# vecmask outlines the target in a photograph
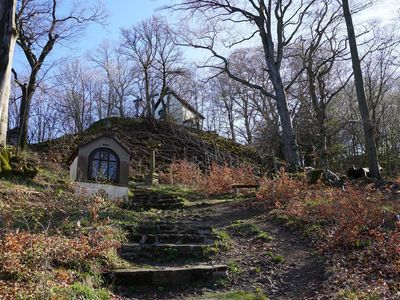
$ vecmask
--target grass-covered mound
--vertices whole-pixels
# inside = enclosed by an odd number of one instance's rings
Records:
[[[204,169],[208,168],[214,161],[219,164],[238,165],[242,163],[248,163],[265,169],[269,168],[254,148],[239,144],[210,132],[186,128],[178,125],[152,120],[144,119],[122,118],[113,118],[102,120],[95,123],[83,133],[74,135],[67,135],[52,141],[42,144],[34,146],[34,149],[43,153],[53,161],[62,162],[66,162],[68,158],[81,143],[87,142],[96,137],[102,134],[110,134],[114,136],[126,146],[131,151],[133,168],[142,171],[148,167],[150,159],[150,151],[148,145],[149,141],[159,141],[160,145],[156,155],[157,163],[158,167],[162,169],[177,160],[185,160],[196,163]]]

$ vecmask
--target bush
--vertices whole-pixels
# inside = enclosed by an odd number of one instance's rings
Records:
[[[238,167],[231,167],[227,165],[219,165],[213,162],[208,172],[202,172],[198,166],[185,160],[182,160],[172,163],[166,173],[160,172],[160,183],[167,184],[178,184],[192,187],[194,189],[208,195],[213,195],[226,193],[230,192],[233,184],[254,184],[257,182],[257,178],[254,174],[253,168],[247,165],[243,165]]]
[[[177,184],[189,186],[193,186],[193,187],[197,186],[201,183],[203,175],[200,169],[196,164],[189,162],[185,160],[179,160],[181,161],[174,162],[170,165],[167,173],[161,172],[159,177],[160,183],[176,185]]]
[[[287,218],[293,218],[299,223],[305,225],[326,225],[323,232],[327,247],[338,247],[349,248],[357,246],[371,238],[370,237],[368,231],[374,229],[378,229],[383,222],[384,218],[384,212],[381,206],[383,199],[382,193],[367,187],[359,188],[349,185],[343,190],[327,187],[320,185],[309,185],[304,181],[292,179],[285,173],[281,172],[276,180],[266,180],[262,182],[260,191],[257,195],[257,199],[262,203],[270,208],[277,209],[279,213]]]
[[[346,185],[343,190],[322,185],[308,185],[304,180],[291,178],[285,172],[280,172],[279,176],[273,180],[267,179],[262,182],[261,188],[257,196],[257,204],[284,223],[304,231],[311,239],[322,253],[328,253],[329,265],[335,266],[335,272],[329,281],[337,288],[350,286],[361,291],[373,290],[384,298],[388,295],[394,295],[400,288],[399,277],[400,279],[400,224],[395,222],[399,204],[385,200],[386,193],[369,186]]]
[[[0,272],[4,277],[22,280],[30,280],[33,275],[51,269],[62,267],[79,271],[89,271],[94,260],[99,259],[103,259],[107,256],[107,252],[117,246],[116,241],[104,239],[111,233],[106,230],[96,229],[73,238],[69,238],[64,236],[50,236],[43,234],[34,234],[27,232],[18,232],[5,234],[1,241],[0,248]]]

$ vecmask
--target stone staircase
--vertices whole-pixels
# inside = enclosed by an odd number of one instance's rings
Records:
[[[172,261],[188,262],[198,259],[207,259],[210,252],[209,250],[213,245],[217,238],[212,232],[212,227],[193,223],[183,223],[167,223],[149,224],[141,225],[136,228],[126,228],[129,233],[128,237],[129,243],[122,246],[119,251],[120,256],[129,261],[136,262],[146,263],[146,264],[171,262]]]
[[[228,266],[224,265],[213,265],[208,261],[213,252],[209,249],[215,249],[215,242],[219,239],[213,232],[212,227],[198,222],[184,221],[180,222],[170,222],[148,223],[134,227],[129,225],[125,228],[128,232],[128,243],[121,246],[118,252],[121,258],[139,266],[135,268],[114,270],[105,275],[108,281],[112,283],[117,293],[125,296],[130,295],[132,290],[147,288],[153,290],[160,288],[173,289],[196,285],[205,285],[227,277]]]
[[[138,189],[133,191],[133,196],[128,198],[130,199],[125,203],[124,202],[123,208],[133,210],[146,210],[154,208],[155,209],[167,210],[172,209],[178,209],[183,207],[183,201],[177,197],[167,194],[156,192],[150,190],[142,189]]]

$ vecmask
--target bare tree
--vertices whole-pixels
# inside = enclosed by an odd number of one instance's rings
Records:
[[[307,113],[305,122],[311,122],[311,128],[307,127],[302,129],[302,136],[307,135],[307,130],[309,130],[307,140],[302,142],[303,145],[308,144],[309,149],[316,152],[318,166],[328,168],[328,141],[338,128],[333,128],[334,121],[328,129],[328,122],[329,118],[328,111],[331,102],[335,100],[337,95],[343,90],[351,78],[351,72],[346,68],[344,63],[349,59],[347,45],[347,38],[342,36],[340,24],[342,17],[340,13],[341,7],[337,5],[331,0],[323,0],[314,13],[315,18],[311,24],[309,30],[309,37],[305,40],[302,38],[298,41],[301,52],[295,59],[300,58],[301,62],[300,68],[304,68],[305,72],[298,85],[306,85],[307,95],[300,96],[300,91],[295,92],[303,107]]]
[[[155,16],[136,25],[128,29],[122,29],[122,50],[131,61],[139,66],[140,74],[143,79],[140,90],[144,90],[141,98],[145,101],[145,113],[147,117],[152,117],[154,113],[155,108],[161,101],[167,93],[167,89],[172,83],[176,76],[182,76],[185,72],[181,65],[182,57],[182,53],[174,43],[168,23],[160,17]]]
[[[59,109],[59,105],[54,105],[53,102],[54,97],[60,97],[60,95],[53,92],[53,87],[49,87],[49,90],[45,89],[45,90],[40,89],[36,93],[32,103],[31,118],[30,117],[31,122],[29,134],[29,138],[28,139],[30,143],[40,143],[48,141],[57,137],[61,133],[65,133],[59,130],[61,125],[63,125],[62,115]]]
[[[352,17],[348,0],[342,0],[343,15],[345,19],[351,54],[352,59],[352,63],[358,103],[364,131],[365,145],[370,173],[371,177],[379,178],[381,177],[376,144],[375,139],[374,127],[370,118],[368,105],[364,89],[364,82],[363,77],[356,38]]]
[[[235,107],[236,109],[235,100],[235,96],[233,88],[233,84],[227,76],[219,76],[210,81],[209,87],[212,92],[210,93],[214,100],[219,102],[222,111],[222,115],[226,121],[227,125],[227,131],[228,135],[232,141],[236,141],[236,120]]]
[[[155,59],[158,40],[154,32],[155,28],[154,23],[150,22],[143,22],[139,25],[135,26],[130,29],[122,29],[122,33],[123,41],[122,46],[125,50],[124,53],[133,61],[139,65],[143,75],[144,96],[146,109],[146,116],[151,117],[154,105],[154,90],[152,90],[151,79],[152,66],[153,66]]]
[[[98,90],[99,86],[94,75],[94,70],[84,64],[79,59],[60,67],[59,74],[55,80],[57,88],[56,88],[59,101],[57,105],[60,117],[62,121],[65,133],[80,133],[93,123],[94,119],[93,113],[96,102],[95,100],[98,96]]]
[[[6,145],[8,118],[8,110],[10,93],[11,73],[11,69],[13,58],[15,43],[17,38],[17,34],[15,28],[15,20],[16,0],[0,0],[0,73],[0,144],[4,146]]]
[[[287,1],[266,1],[262,0],[252,1],[199,0],[197,0],[199,1],[185,0],[180,3],[170,7],[176,10],[186,10],[198,15],[209,16],[208,23],[216,19],[222,22],[230,22],[237,26],[242,23],[248,23],[254,30],[249,36],[234,40],[229,46],[234,46],[250,40],[258,34],[263,47],[263,58],[266,64],[270,82],[272,83],[273,91],[267,90],[263,87],[243,79],[231,71],[229,60],[215,49],[216,39],[216,34],[203,35],[202,41],[197,43],[188,38],[182,43],[190,46],[211,51],[213,57],[219,59],[221,63],[217,66],[210,66],[227,73],[229,77],[259,91],[265,96],[275,100],[279,114],[282,128],[286,160],[290,168],[295,170],[301,166],[295,134],[293,128],[286,92],[290,87],[292,83],[288,82],[285,87],[282,77],[282,63],[284,59],[284,49],[293,41],[315,0]],[[215,13],[210,16],[211,11]]]
[[[22,50],[29,64],[30,70],[28,78],[24,81],[17,76],[17,72],[14,71],[15,78],[21,90],[22,95],[20,109],[20,133],[19,146],[22,148],[26,147],[27,143],[29,120],[32,99],[36,90],[38,83],[38,77],[49,55],[57,44],[68,39],[79,36],[86,25],[92,22],[101,22],[104,18],[104,13],[99,4],[91,8],[87,5],[80,5],[76,2],[67,13],[61,13],[62,9],[62,0],[22,0],[18,2],[16,16],[16,26],[18,33],[17,43]]]
[[[123,117],[128,116],[130,103],[128,103],[128,100],[132,100],[133,105],[133,86],[139,79],[135,76],[135,70],[133,70],[133,66],[127,62],[120,51],[109,46],[106,42],[101,44],[99,48],[91,55],[91,59],[104,75],[104,82],[106,90],[105,93],[108,97],[103,97],[106,102],[107,112],[107,117],[114,115]]]
[[[386,97],[396,84],[396,82],[399,78],[398,71],[400,67],[398,53],[399,39],[394,32],[386,32],[383,30],[378,30],[374,32],[374,39],[378,40],[384,45],[383,48],[378,51],[369,52],[364,61],[364,65],[365,91],[371,118],[375,133],[376,144],[378,148],[382,144],[384,137],[382,125],[386,116],[391,113],[388,110],[389,108],[389,101],[386,101]]]

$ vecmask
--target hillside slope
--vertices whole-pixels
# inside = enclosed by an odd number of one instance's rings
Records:
[[[157,165],[161,170],[174,161],[184,159],[197,163],[204,169],[211,165],[212,161],[221,164],[238,165],[242,163],[249,163],[261,170],[267,169],[269,164],[258,154],[254,148],[238,144],[228,139],[221,137],[214,133],[191,129],[173,124],[169,124],[155,120],[124,118],[110,118],[112,119],[102,120],[95,123],[84,132],[80,134],[72,135],[67,135],[49,142],[33,146],[34,150],[39,152],[46,156],[50,160],[63,163],[67,162],[69,156],[72,154],[79,144],[84,143],[102,134],[109,134],[114,136],[124,144],[130,151],[132,155],[132,168],[139,171],[144,169],[148,166],[150,159],[150,151],[148,145],[149,141],[156,141],[160,142],[160,146],[157,151],[156,155]]]

